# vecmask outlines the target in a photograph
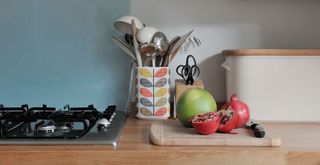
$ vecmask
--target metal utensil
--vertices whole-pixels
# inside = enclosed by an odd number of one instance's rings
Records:
[[[152,58],[152,65],[154,68],[155,64],[155,57],[157,53],[156,48],[152,45],[149,44],[141,46],[140,51],[142,58],[143,56],[150,57]],[[148,61],[148,58],[147,59]]]
[[[152,44],[153,42],[156,52],[157,50],[158,55],[163,56],[165,55],[167,51],[169,46],[169,42],[167,38],[164,33],[160,32],[156,32],[153,37],[152,40]]]
[[[190,84],[193,85],[194,81],[194,76],[197,76],[197,78],[200,74],[200,69],[197,65],[194,56],[190,55],[188,55],[186,59],[186,63],[185,65],[181,65],[177,66],[176,71],[177,74],[183,78],[183,80],[185,80],[186,85]],[[192,59],[194,64],[192,65],[189,64],[189,60],[190,58]]]
[[[160,66],[160,62],[164,59],[163,58],[166,54],[168,50],[169,46],[169,42],[167,38],[164,33],[160,32],[156,32],[158,33],[155,33],[152,39],[152,43],[153,43],[155,48],[156,48],[157,53],[156,58],[156,66]]]
[[[145,67],[152,67],[152,57],[150,56],[144,56],[142,55],[141,59],[142,57],[142,65]]]
[[[201,45],[201,41],[197,38],[193,36],[189,36],[188,39],[186,39],[185,43],[179,48],[182,49],[182,47],[184,52],[190,51],[190,50],[200,46]]]
[[[168,66],[169,62],[170,59],[169,59],[171,55],[169,54],[172,53],[172,49],[175,45],[180,39],[180,37],[178,36],[174,37],[169,43],[169,47],[164,57],[163,58],[161,66],[164,67],[164,66]]]
[[[161,67],[161,64],[164,58],[162,57],[164,56],[156,56],[155,65]]]
[[[124,42],[120,39],[116,37],[112,36],[112,40],[115,42],[118,47],[119,47],[125,52],[135,61],[136,61],[136,57],[135,56],[134,51],[131,46],[130,46],[126,43]]]
[[[168,58],[163,65],[166,66],[168,66],[172,60],[176,55],[183,44],[191,34],[194,30],[192,30],[188,32],[179,38],[179,39],[174,45],[172,49],[170,49],[170,52],[169,50],[167,57],[168,55],[167,59]]]
[[[144,27],[143,23],[136,17],[129,15],[125,15],[127,16],[123,16],[119,18],[115,21],[113,25],[115,29],[119,31],[120,32],[121,32],[132,35],[132,27],[131,29],[132,20],[135,20],[136,29],[140,30],[141,29]]]
[[[193,39],[197,46],[198,48],[201,44],[201,41],[197,38],[193,36]]]
[[[186,40],[191,34],[194,30],[192,30],[190,31],[184,35],[180,37],[179,41],[178,41],[172,49],[171,52],[173,52],[177,51]]]
[[[139,51],[139,47],[136,37],[137,28],[136,30],[135,20],[133,18],[131,24],[133,38],[134,48],[135,54],[137,61],[137,63],[138,67],[142,67],[142,64],[141,55]]]
[[[130,76],[128,94],[126,109],[128,110],[127,112],[131,111],[130,110],[130,106],[132,99],[133,97],[134,99],[135,87],[134,89],[135,75],[135,63],[132,61],[130,65]]]

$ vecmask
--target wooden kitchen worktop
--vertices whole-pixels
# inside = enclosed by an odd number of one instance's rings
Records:
[[[58,146],[54,145],[50,146],[30,146],[4,145],[0,146],[0,165],[23,164],[21,165],[54,164],[62,165],[69,164],[93,165],[106,164],[150,164],[154,165],[159,164],[181,164],[185,165],[192,164],[244,164],[248,165],[253,164],[305,164],[320,164],[320,123],[263,123],[283,138],[281,147],[225,147],[203,146],[157,146],[150,143],[149,136],[149,131],[152,121],[141,120],[131,117],[127,120],[126,125],[121,135],[119,143],[117,147],[96,145],[68,146],[62,145]]]

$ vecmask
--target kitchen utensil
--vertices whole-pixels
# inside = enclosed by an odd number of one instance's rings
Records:
[[[152,65],[154,68],[155,64],[155,57],[157,53],[157,52],[154,46],[150,44],[145,45],[141,46],[140,50],[141,56],[145,56],[153,58],[152,59]]]
[[[193,40],[196,44],[198,48],[201,44],[201,43],[200,39],[197,38],[193,36]]]
[[[135,53],[137,61],[138,67],[142,67],[142,64],[141,55],[139,51],[139,46],[137,41],[136,36],[137,31],[135,21],[133,18],[131,24],[133,38],[134,48]]]
[[[219,133],[217,132],[213,134],[209,135],[203,135],[197,134],[194,128],[189,128],[185,127],[177,120],[164,120],[158,121],[153,123],[150,128],[150,139],[153,144],[160,145],[192,145],[215,146],[250,146],[254,147],[261,146],[267,146],[272,147],[281,145],[281,138],[273,131],[271,127],[268,129],[266,126],[266,136],[262,138],[254,138],[251,130],[244,128],[240,128],[233,130],[233,134]]]
[[[197,78],[200,74],[200,70],[196,63],[196,62],[195,58],[191,55],[188,55],[186,59],[186,64],[184,65],[179,65],[176,69],[176,73],[184,79],[187,86],[189,84],[193,85],[194,81],[194,76],[197,76]],[[191,58],[192,59],[194,64],[192,65],[189,64],[189,58]]]
[[[151,54],[152,60],[152,67],[153,67],[157,66],[155,65],[156,53],[152,53],[154,54]]]
[[[172,53],[172,49],[175,45],[180,39],[180,38],[181,37],[177,36],[175,37],[169,42],[169,46],[167,51],[163,58],[161,66],[168,66],[169,62],[169,59]]]
[[[156,56],[155,65],[161,67],[161,64],[163,60],[163,56],[158,56],[160,55]]]
[[[194,30],[192,30],[190,31],[184,35],[180,37],[179,41],[178,41],[172,49],[171,52],[173,52],[177,51],[186,40],[191,34]]]
[[[142,60],[142,65],[145,67],[151,67],[152,65],[152,57],[150,56],[142,56],[144,55],[141,56]]]
[[[194,47],[195,49],[196,45],[194,41],[193,42],[193,37],[190,38],[189,36],[188,42],[189,40],[189,43],[193,49]]]
[[[189,37],[187,40],[186,45],[187,47],[188,48],[184,50],[186,51],[190,51],[190,50],[195,48],[196,46],[196,45],[192,39],[192,38]]]
[[[191,37],[190,35],[187,40],[186,38],[184,45],[183,43],[184,46],[185,44],[184,48],[184,52],[186,52],[190,50],[190,47],[195,48],[200,46],[201,45],[201,41],[197,38],[193,36]],[[182,48],[182,44],[179,49],[174,52],[172,50],[172,53],[170,53],[169,58],[168,64],[171,63],[171,62],[173,59]]]
[[[131,61],[130,68],[130,77],[129,82],[130,80],[129,85],[128,93],[127,104],[126,108],[129,112],[131,108],[131,106],[130,108],[131,104],[132,100],[133,102],[132,98],[134,98],[135,89],[134,85],[135,81],[135,65],[134,61]]]
[[[142,119],[167,119],[170,115],[170,95],[169,91],[170,87],[170,82],[169,67],[137,67],[137,75],[136,79],[138,83],[136,87],[137,91],[137,103],[136,105],[138,112],[136,116]]]
[[[197,38],[193,36],[189,36],[188,39],[187,38],[184,44],[182,44],[184,45],[180,47],[181,50],[183,46],[183,50],[185,52],[190,51],[190,50],[200,46],[201,45],[201,41]]]
[[[134,51],[131,46],[130,46],[126,43],[119,39],[119,38],[112,36],[112,40],[115,42],[118,47],[119,47],[125,52],[135,61],[136,61],[136,57],[135,56]]]
[[[160,32],[157,32],[153,35],[152,42],[153,43],[156,50],[158,54],[158,55],[163,56],[165,55],[169,47],[169,42],[167,38],[164,33]]]
[[[255,137],[259,138],[263,138],[265,135],[265,131],[261,123],[255,121],[251,119],[250,121],[245,124],[245,128],[253,130],[254,134]]]
[[[132,20],[135,20],[135,23],[136,29],[140,30],[141,29],[144,27],[143,23],[137,18],[133,16],[129,15],[121,17],[115,21],[113,25],[115,29],[121,32],[126,33],[132,35],[132,30],[131,26]]]
[[[124,37],[124,38],[126,42],[127,43],[132,46],[133,46],[133,39],[132,35],[131,35],[127,33],[126,33]]]
[[[190,31],[184,35],[179,38],[179,39],[170,50],[167,55],[168,56],[163,65],[166,66],[168,66],[172,60],[176,55],[183,44],[186,40],[191,34],[194,31],[192,30]]]
[[[163,58],[167,52],[169,47],[169,43],[167,38],[164,33],[160,32],[156,32],[158,33],[155,33],[152,39],[152,43],[153,43],[155,48],[156,48],[157,53],[156,58],[156,66],[160,66],[160,64]]]
[[[142,44],[150,44],[151,41],[154,35],[154,34],[158,32],[158,29],[157,29],[153,27],[148,26],[144,27],[137,32],[136,37],[138,42]]]

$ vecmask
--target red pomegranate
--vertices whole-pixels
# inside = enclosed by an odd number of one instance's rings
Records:
[[[218,129],[220,122],[221,117],[220,116],[221,113],[219,112],[207,112],[209,113],[198,114],[200,115],[195,115],[192,120],[192,125],[196,130],[199,134],[207,135],[209,134],[213,134]]]
[[[250,117],[250,111],[247,105],[243,102],[239,100],[237,94],[235,94],[231,96],[229,104],[231,108],[232,109],[234,110],[238,117],[238,120],[236,128],[238,128],[242,127],[249,121]]]

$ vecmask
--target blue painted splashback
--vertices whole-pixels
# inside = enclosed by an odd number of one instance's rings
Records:
[[[93,104],[102,111],[108,104],[115,104],[124,110],[127,99],[128,93],[130,67],[129,69],[130,60],[111,40],[112,35],[118,36],[122,35],[115,31],[112,25],[115,20],[120,17],[129,13],[129,0],[0,0],[0,104],[7,106],[18,106],[22,104],[28,104],[31,106],[39,106],[44,105],[62,107],[67,104],[74,106],[85,106],[89,104]]]

